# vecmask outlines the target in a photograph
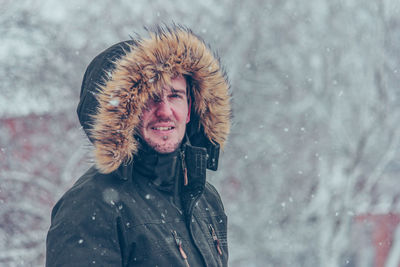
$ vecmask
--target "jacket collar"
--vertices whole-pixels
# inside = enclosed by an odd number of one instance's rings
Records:
[[[168,154],[159,154],[146,145],[142,146],[135,158],[128,164],[122,165],[113,173],[121,179],[126,180],[133,178],[133,170],[137,171],[142,175],[150,179],[155,186],[164,191],[178,193],[181,199],[184,212],[187,217],[187,222],[190,222],[190,218],[193,211],[193,207],[204,191],[206,180],[206,170],[209,156],[207,148],[194,146],[190,144],[189,139],[185,137],[184,142],[178,150]],[[187,184],[184,186],[184,168],[187,167]],[[175,192],[175,183],[177,180],[179,184],[179,192]],[[143,143],[140,139],[136,139]]]
[[[203,147],[192,146],[188,138],[185,136],[183,143],[176,151],[166,154],[161,154],[156,152],[143,141],[140,137],[136,137],[136,139],[141,145],[137,154],[130,163],[122,165],[113,173],[121,179],[127,180],[133,176],[133,169],[137,170],[139,173],[148,178],[157,186],[162,190],[171,190],[175,181],[175,177],[182,178],[180,182],[182,185],[182,193],[186,194],[191,197],[202,193],[204,189],[206,180],[206,170],[210,156],[207,149]],[[183,185],[183,177],[179,177],[181,173],[184,173],[185,166],[187,169],[187,177],[188,175],[187,185]]]
[[[175,184],[179,176],[179,169],[178,169],[181,165],[179,164],[180,148],[171,153],[161,154],[155,151],[150,147],[139,137],[136,137],[140,145],[138,152],[135,156],[133,160],[134,164],[133,168],[141,175],[147,178],[159,189],[163,191],[171,192],[174,190]]]

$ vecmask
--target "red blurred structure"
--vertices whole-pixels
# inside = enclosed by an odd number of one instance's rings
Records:
[[[388,214],[369,214],[359,215],[355,218],[356,223],[363,223],[367,222],[372,223],[372,229],[373,229],[371,238],[374,246],[375,254],[375,258],[374,267],[384,267],[386,262],[393,243],[393,237],[397,227],[400,222],[400,214],[394,214],[390,213]],[[400,266],[400,263],[397,264]]]

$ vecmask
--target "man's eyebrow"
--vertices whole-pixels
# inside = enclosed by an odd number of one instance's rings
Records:
[[[177,93],[186,94],[186,88],[184,89],[179,89],[171,88],[171,92],[173,93]]]

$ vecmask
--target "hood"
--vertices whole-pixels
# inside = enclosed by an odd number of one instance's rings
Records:
[[[206,148],[210,160],[207,167],[211,169],[216,169],[220,145],[222,149],[229,133],[231,114],[229,84],[226,73],[221,66],[219,59],[204,42],[190,30],[181,26],[173,26],[172,28],[164,27],[148,31],[149,37],[125,41],[114,45],[95,57],[86,70],[81,88],[80,101],[77,111],[80,122],[94,147],[94,155],[97,168],[103,173],[109,173],[117,169],[121,164],[129,162],[137,152],[139,144],[135,136],[142,112],[148,99],[157,94],[163,86],[171,84],[171,78],[181,74],[187,78],[192,103],[191,118],[186,131],[189,141],[192,145]]]

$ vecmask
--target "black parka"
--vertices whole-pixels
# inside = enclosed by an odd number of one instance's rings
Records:
[[[218,165],[219,147],[224,145],[230,126],[229,84],[219,62],[204,43],[188,29],[174,26],[150,32],[150,38],[126,41],[115,45],[98,55],[89,66],[84,77],[78,111],[80,122],[94,146],[96,165],[83,175],[63,196],[53,208],[51,225],[47,237],[46,266],[214,266],[227,266],[228,257],[227,238],[227,220],[220,197],[215,188],[206,181],[206,168],[216,170]],[[175,152],[168,154],[159,154],[148,147],[136,134],[142,112],[148,99],[152,97],[176,75],[184,75],[189,83],[188,91],[192,101],[191,120],[187,127],[185,141]]]
[[[227,220],[220,197],[214,187],[205,181],[205,168],[201,169],[202,161],[196,162],[196,158],[205,160],[206,154],[204,150],[187,145],[184,149],[188,165],[198,165],[189,167],[190,172],[187,186],[182,186],[181,155],[172,155],[167,161],[176,162],[176,171],[172,170],[179,179],[181,204],[175,205],[173,199],[173,188],[159,181],[155,171],[157,164],[162,164],[162,160],[157,157],[147,158],[142,162],[135,164],[144,164],[151,169],[145,174],[132,165],[122,166],[113,174],[101,174],[93,167],[78,180],[74,186],[63,196],[53,209],[52,216],[52,225],[47,236],[47,266],[186,266],[185,257],[190,266],[227,266],[228,253],[227,244]]]

